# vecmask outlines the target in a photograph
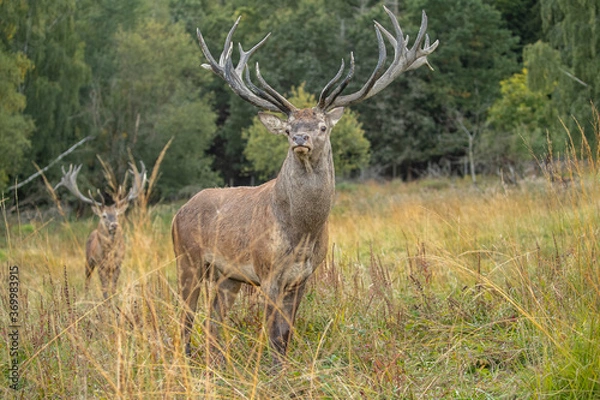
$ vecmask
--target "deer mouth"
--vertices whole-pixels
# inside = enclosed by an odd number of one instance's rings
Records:
[[[311,147],[304,145],[297,145],[292,148],[293,152],[300,155],[305,155],[311,151]]]

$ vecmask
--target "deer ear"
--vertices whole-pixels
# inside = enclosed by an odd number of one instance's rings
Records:
[[[277,135],[280,134],[284,134],[285,128],[287,123],[278,117],[272,114],[263,112],[258,112],[258,116],[263,125],[272,133]]]
[[[335,126],[337,123],[341,118],[343,114],[344,108],[342,107],[338,107],[333,109],[326,114],[331,124],[331,127]]]

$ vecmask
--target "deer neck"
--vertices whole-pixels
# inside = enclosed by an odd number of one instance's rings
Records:
[[[335,178],[333,161],[330,144],[323,149],[318,157],[299,157],[290,149],[275,183],[274,202],[274,208],[275,214],[280,221],[291,229],[292,235],[299,240],[303,240],[308,236],[314,237],[322,230],[328,219],[333,202],[335,189]]]

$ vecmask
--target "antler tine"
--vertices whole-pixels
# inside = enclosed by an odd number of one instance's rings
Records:
[[[247,62],[254,52],[264,44],[269,37],[270,37],[271,33],[268,33],[265,37],[252,48],[246,52],[243,49],[241,43],[238,43],[238,46],[240,54],[240,59],[237,66],[235,70],[236,74],[241,75]]]
[[[84,202],[92,205],[101,206],[102,204],[94,200],[93,199],[90,192],[90,198],[86,197],[82,194],[78,188],[76,180],[79,172],[82,166],[81,163],[79,166],[75,167],[71,164],[68,171],[65,171],[64,165],[61,169],[63,174],[60,182],[54,187],[54,191],[55,190],[62,186],[66,187],[71,193]]]
[[[411,51],[415,50],[417,51],[421,50],[421,45],[426,35],[426,31],[428,22],[428,19],[426,14],[424,10],[422,10],[422,16],[420,28],[415,41],[412,48],[411,47]]]
[[[332,88],[340,79],[345,68],[345,63],[343,59],[342,59],[340,68],[334,77],[326,85],[321,92],[320,96],[318,101],[317,108],[324,109],[325,107],[325,100],[330,93]]]
[[[355,68],[355,64],[353,52],[350,52],[350,67],[347,75],[344,79],[328,97],[324,100],[324,104],[323,109],[328,109],[333,102],[342,92],[347,86],[354,75]],[[385,54],[384,57],[385,59]]]
[[[415,41],[412,47],[409,50],[407,46],[409,40],[409,36],[404,37],[402,30],[394,13],[384,6],[384,9],[390,18],[395,34],[390,33],[378,22],[374,20],[378,42],[380,43],[380,53],[379,57],[381,62],[382,56],[381,43],[383,34],[394,48],[394,60],[385,72],[381,73],[381,66],[379,62],[373,73],[365,85],[357,92],[349,95],[337,97],[325,107],[329,108],[352,105],[371,97],[378,93],[390,84],[397,76],[406,71],[416,69],[423,65],[427,65],[432,69],[428,62],[426,57],[436,49],[439,43],[438,39],[431,45],[429,37],[426,33],[427,25],[427,16],[423,10],[420,28]]]
[[[338,97],[348,83],[349,79],[345,83],[344,87],[341,87],[340,90],[336,90],[326,101],[326,109],[343,106],[349,106],[357,103],[369,97],[370,92],[379,79],[382,75],[383,68],[387,57],[387,54],[382,35],[376,25],[375,28],[379,52],[378,62],[371,75],[367,81],[360,90],[350,95]],[[354,63],[352,58],[352,70]]]
[[[129,202],[133,200],[138,197],[140,193],[143,189],[146,184],[147,180],[147,173],[146,168],[144,163],[140,160],[141,169],[138,172],[134,164],[130,162],[130,171],[132,175],[132,186],[125,200]]]
[[[414,64],[407,68],[407,70],[415,69],[425,64],[432,70],[433,69],[426,58],[426,56],[432,53],[436,49],[439,44],[439,40],[437,40],[432,44],[430,44],[430,37],[426,32],[428,19],[426,14],[424,10],[422,12],[422,20],[419,32],[416,39],[411,51],[415,51],[418,58]],[[423,41],[423,37],[425,41],[423,48],[421,45]]]
[[[256,74],[259,81],[264,90],[279,103],[280,107],[277,107],[284,113],[289,115],[293,111],[297,110],[297,108],[283,96],[275,90],[265,81],[260,72],[258,61],[256,64]]]
[[[250,75],[249,68],[245,68],[245,81],[247,86],[253,93],[259,97],[264,99],[269,102],[278,105],[280,103],[268,93],[264,90],[256,86],[251,80]],[[288,111],[283,111],[280,107],[280,111],[285,113]],[[279,106],[282,107],[284,106]]]
[[[202,64],[203,67],[212,71],[219,76],[229,85],[233,92],[246,101],[260,108],[271,111],[283,112],[288,114],[296,108],[279,94],[272,96],[278,102],[274,103],[270,99],[257,96],[255,92],[246,86],[243,80],[243,72],[247,67],[247,62],[254,52],[264,44],[270,35],[270,32],[259,42],[246,53],[239,44],[240,57],[238,65],[234,68],[232,59],[233,45],[232,41],[233,35],[241,19],[240,15],[229,31],[224,44],[223,51],[220,56],[218,64],[212,55],[199,28],[197,30],[197,34],[200,46],[209,64]],[[265,90],[276,92],[269,85]],[[279,98],[283,98],[283,103]]]
[[[98,190],[96,187],[96,191],[101,201],[102,202],[96,202],[96,205],[101,205],[103,208],[105,205],[105,200],[99,188]],[[95,199],[93,195],[92,194],[91,189],[88,189],[88,196],[95,201]]]
[[[234,24],[228,33],[224,44],[223,51],[220,57],[219,63],[221,66],[225,66],[227,61],[232,62],[231,57],[233,49],[232,37],[241,19],[240,15],[236,20]]]
[[[422,11],[422,18],[420,28],[415,41],[410,50],[407,48],[409,38],[408,34],[405,39],[402,39],[402,31],[394,14],[386,6],[384,8],[393,24],[396,34],[397,41],[390,41],[394,48],[395,52],[394,62],[392,64],[384,74],[381,81],[377,83],[377,91],[381,90],[401,73],[405,71],[416,69],[425,64],[429,65],[426,56],[430,54],[437,48],[439,41],[434,42],[432,46],[429,43],[429,38],[426,32],[428,19],[425,11]],[[378,28],[390,39],[391,35],[378,23]],[[425,46],[422,48],[423,40],[425,40]]]

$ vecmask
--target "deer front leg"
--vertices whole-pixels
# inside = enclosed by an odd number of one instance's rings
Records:
[[[216,284],[216,292],[212,301],[210,309],[210,318],[207,319],[206,324],[207,339],[209,344],[209,351],[213,359],[223,359],[223,354],[222,349],[219,343],[219,331],[223,324],[223,321],[234,302],[241,287],[241,282],[235,280],[224,278],[219,278]]]
[[[305,289],[305,282],[301,282],[303,283],[282,289],[282,293],[271,293],[267,302],[266,313],[270,344],[275,351],[273,354],[273,365],[280,366],[286,354],[288,345],[290,341],[292,334],[291,330],[295,320],[295,316]]]
[[[121,267],[119,263],[118,265],[116,265],[112,275],[112,281],[110,282],[111,286],[111,290],[110,288],[112,294],[116,293],[117,285],[118,280],[120,275],[121,269]]]
[[[90,279],[96,265],[94,261],[92,260],[87,260],[85,266],[85,290],[86,294],[88,292],[89,288]]]
[[[105,264],[105,261],[98,266],[98,273],[100,280],[104,300],[108,299],[108,296],[111,284],[111,279],[112,275],[111,272],[111,268]]]

